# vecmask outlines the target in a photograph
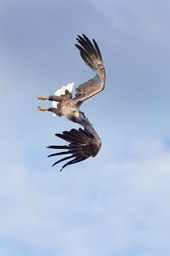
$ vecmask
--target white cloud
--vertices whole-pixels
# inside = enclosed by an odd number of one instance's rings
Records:
[[[135,248],[139,250],[140,255],[147,255],[149,250],[150,255],[154,255],[155,249],[159,253],[163,250],[169,250],[169,232],[170,222],[169,220],[170,208],[167,203],[169,191],[170,173],[170,153],[165,151],[158,154],[153,155],[142,161],[138,158],[115,163],[108,166],[98,166],[96,171],[94,167],[82,170],[83,165],[78,165],[70,170],[65,170],[63,173],[57,172],[52,168],[49,173],[46,169],[41,171],[33,170],[31,171],[26,168],[14,168],[1,174],[1,194],[3,195],[1,203],[1,236],[12,239],[16,239],[19,243],[31,248],[33,252],[42,251],[52,251],[54,255],[59,255],[63,256],[67,255],[69,251],[77,255],[87,255],[104,255],[113,253],[123,255],[127,252],[128,253]],[[156,147],[159,149],[159,142]]]
[[[56,255],[65,256],[69,254],[78,255],[100,256],[107,255],[129,256],[133,255],[148,256],[168,255],[170,251],[169,239],[170,235],[170,208],[168,202],[170,190],[170,154],[164,139],[169,137],[169,77],[167,65],[169,49],[168,42],[165,42],[169,16],[161,19],[159,26],[155,15],[161,14],[158,5],[165,9],[166,5],[156,3],[155,8],[143,10],[151,3],[146,3],[139,7],[137,2],[128,3],[115,1],[114,8],[107,8],[111,13],[110,20],[104,16],[88,3],[78,7],[71,2],[66,11],[65,5],[41,5],[42,9],[38,11],[38,5],[33,1],[23,5],[18,2],[14,9],[4,4],[6,10],[1,17],[3,28],[1,44],[1,108],[2,112],[0,132],[1,140],[0,203],[1,211],[0,225],[1,249],[0,254],[5,256],[22,255]],[[103,142],[102,150],[97,157],[68,168],[61,173],[58,166],[51,168],[54,159],[45,159],[49,151],[44,147],[58,141],[53,134],[71,128],[73,124],[67,120],[56,118],[55,120],[49,115],[38,113],[36,109],[39,103],[36,99],[37,95],[52,93],[56,87],[73,80],[83,82],[85,78],[89,79],[90,70],[86,69],[74,47],[74,36],[83,31],[96,39],[101,47],[107,70],[107,79],[106,90],[82,106],[99,133]],[[63,11],[67,22],[61,23]],[[73,16],[75,6],[79,16]],[[162,51],[167,54],[161,56]],[[108,7],[105,2],[104,8]]]

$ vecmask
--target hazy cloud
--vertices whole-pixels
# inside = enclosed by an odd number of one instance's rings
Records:
[[[49,256],[85,255],[152,256],[167,255],[170,250],[169,241],[170,231],[170,208],[168,204],[170,176],[170,142],[169,99],[170,88],[169,63],[169,1],[124,1],[76,1],[23,1],[0,1],[0,48],[1,120],[0,137],[1,141],[0,204],[1,208],[0,229],[1,246],[0,254],[4,256],[33,255]],[[37,109],[38,103],[37,96],[51,94],[59,87],[70,82],[81,83],[94,74],[82,62],[74,45],[76,36],[84,32],[91,38],[95,38],[100,45],[107,70],[107,79],[106,90],[81,106],[102,138],[103,145],[98,157],[73,166],[60,173],[60,166],[51,168],[54,159],[46,159],[49,150],[44,147],[59,141],[53,134],[78,126],[62,118],[54,118],[48,113],[39,113]]]

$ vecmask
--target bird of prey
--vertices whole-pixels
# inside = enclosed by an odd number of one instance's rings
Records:
[[[80,105],[86,100],[91,97],[100,92],[104,89],[105,85],[106,74],[105,69],[103,62],[101,53],[98,45],[94,39],[91,42],[88,37],[83,34],[82,36],[78,35],[77,40],[78,43],[74,45],[78,48],[78,49],[83,60],[91,69],[95,71],[95,76],[91,79],[84,83],[79,85],[75,90],[75,96],[73,96],[72,91],[72,84],[68,84],[68,86],[63,87],[57,91],[56,95],[44,96],[39,96],[38,99],[41,100],[48,100],[53,102],[53,107],[47,108],[41,106],[37,108],[41,111],[49,111],[58,116],[64,116],[68,119],[83,126],[84,129],[72,129],[69,131],[65,131],[61,134],[56,134],[57,137],[61,138],[70,143],[65,146],[49,146],[49,148],[56,149],[62,149],[67,150],[49,155],[50,156],[68,155],[55,163],[54,165],[66,160],[70,159],[62,168],[61,170],[68,165],[76,163],[84,160],[92,156],[92,157],[96,156],[101,146],[101,140],[94,128],[85,115],[80,109]]]

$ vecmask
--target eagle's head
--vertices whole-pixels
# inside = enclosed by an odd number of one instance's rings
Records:
[[[74,122],[77,122],[78,118],[79,120],[80,114],[80,113],[78,109],[76,108],[71,108],[67,116],[68,119]]]

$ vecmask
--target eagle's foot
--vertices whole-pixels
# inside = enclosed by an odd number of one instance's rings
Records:
[[[39,96],[38,99],[41,100],[48,100],[48,97],[43,96]]]
[[[48,111],[48,108],[40,106],[39,105],[38,110],[43,111]]]

